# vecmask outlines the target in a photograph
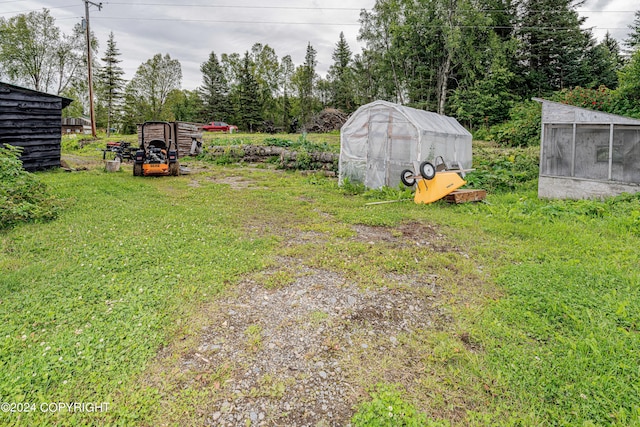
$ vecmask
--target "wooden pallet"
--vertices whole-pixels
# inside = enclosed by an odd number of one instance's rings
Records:
[[[486,190],[464,189],[459,189],[461,190],[456,190],[444,197],[444,200],[450,203],[461,204],[459,203],[475,202],[484,200],[486,197]]]

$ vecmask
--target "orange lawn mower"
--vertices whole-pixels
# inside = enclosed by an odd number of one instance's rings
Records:
[[[133,176],[165,176],[169,175],[176,176],[180,175],[180,168],[178,160],[178,152],[176,144],[173,138],[171,124],[167,122],[157,121],[150,121],[142,124],[141,129],[141,140],[140,145],[134,156]],[[145,140],[145,128],[151,125],[162,125],[163,131],[163,139],[155,138],[147,142]]]
[[[456,190],[467,183],[463,178],[465,173],[474,169],[465,170],[461,169],[457,164],[448,167],[441,155],[435,158],[436,165],[426,160],[418,165],[419,175],[416,175],[414,171],[407,169],[401,172],[401,180],[404,185],[411,187],[417,184],[416,190],[414,196],[414,202],[418,204],[422,203],[426,204],[438,201]]]

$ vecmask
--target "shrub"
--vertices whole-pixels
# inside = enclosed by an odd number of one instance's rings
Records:
[[[536,147],[522,148],[499,149],[477,145],[474,148],[474,171],[466,175],[467,185],[472,188],[481,188],[493,193],[500,193],[534,189],[536,184],[539,173],[539,151]]]
[[[539,145],[541,128],[541,105],[537,102],[533,101],[529,101],[515,106],[509,111],[510,120],[502,124],[491,127],[491,136],[494,141],[502,146],[515,147],[525,147]]]
[[[20,158],[21,148],[5,145],[0,147],[0,228],[6,228],[21,222],[54,219],[57,213],[54,198],[49,194],[45,185],[37,180],[36,176],[24,170]]]

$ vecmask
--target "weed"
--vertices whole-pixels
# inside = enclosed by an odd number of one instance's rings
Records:
[[[257,324],[252,324],[247,327],[244,332],[246,338],[248,339],[246,344],[247,348],[254,352],[259,350],[262,346],[262,327]]]
[[[421,427],[425,426],[429,427],[450,426],[448,422],[439,422],[427,419],[426,414],[418,412],[413,405],[405,401],[402,394],[397,386],[384,384],[378,384],[370,394],[371,400],[361,403],[358,408],[351,421],[355,427],[368,427],[372,426],[379,427],[387,426],[392,427],[400,426],[413,427]]]
[[[360,182],[353,182],[348,178],[344,178],[340,186],[342,192],[347,195],[357,195],[365,193],[366,189],[365,185]]]

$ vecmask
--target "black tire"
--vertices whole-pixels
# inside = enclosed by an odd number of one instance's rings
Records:
[[[169,171],[171,176],[178,176],[180,175],[179,164],[178,162],[174,162],[174,163],[169,164]]]
[[[403,184],[408,187],[412,187],[416,182],[415,178],[413,178],[414,174],[413,170],[406,169],[401,172],[401,174],[400,179]]]
[[[133,168],[133,175],[136,176],[142,176],[143,174],[142,168],[142,164],[136,163],[134,163]]]
[[[419,168],[421,176],[425,179],[430,180],[434,178],[436,173],[436,169],[433,164],[427,161],[426,161],[422,163],[421,163]]]

